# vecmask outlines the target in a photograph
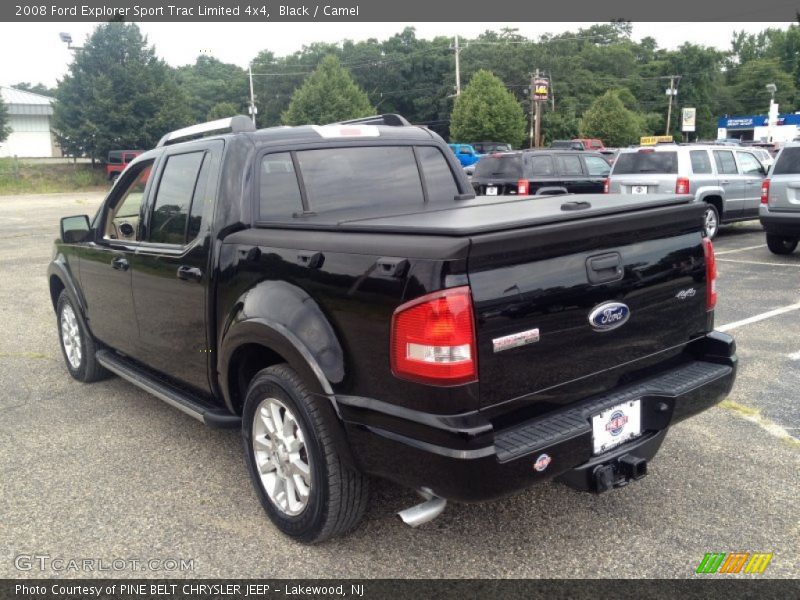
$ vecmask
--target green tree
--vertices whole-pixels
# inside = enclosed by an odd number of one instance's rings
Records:
[[[41,83],[38,83],[34,85],[28,82],[20,82],[10,86],[19,90],[26,91],[41,95],[52,97],[55,93],[55,88],[50,88]]]
[[[77,51],[68,73],[58,86],[53,121],[59,144],[67,155],[86,155],[93,159],[104,158],[109,150],[116,148],[150,148],[166,133],[189,123],[192,119],[186,107],[186,98],[175,82],[174,73],[155,53],[136,25],[116,22],[98,25],[81,50]]]
[[[641,133],[642,121],[638,115],[625,107],[620,99],[618,90],[610,90],[595,100],[583,116],[581,124],[581,132],[584,137],[603,139],[604,144],[611,147],[623,147],[635,142]]]
[[[525,137],[525,119],[522,109],[512,93],[508,92],[502,81],[487,70],[479,70],[473,76],[461,94],[456,100],[451,119],[450,133],[453,140],[464,141],[490,140],[509,143],[516,147],[520,147]]]
[[[234,104],[230,102],[220,102],[211,107],[204,120],[211,121],[234,116],[243,112]]]
[[[8,115],[7,108],[1,97],[0,98],[0,143],[4,142],[10,134],[11,130],[8,124],[9,119]]]
[[[224,63],[215,58],[208,56],[199,56],[194,65],[188,65],[180,67],[176,70],[176,81],[186,96],[192,122],[203,122],[215,106],[220,103],[228,103],[234,105],[234,110],[229,114],[240,114],[245,113],[249,95],[249,86],[246,71],[233,64]]]
[[[287,109],[282,116],[283,122],[288,125],[296,125],[313,123],[321,124],[367,116],[374,113],[374,109],[370,104],[368,96],[354,81],[335,56],[327,56],[321,62],[319,66],[294,93]]]

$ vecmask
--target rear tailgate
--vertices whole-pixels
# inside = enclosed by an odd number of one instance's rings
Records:
[[[800,211],[800,146],[784,148],[778,158],[772,170],[768,201],[769,209],[776,212],[789,212]]]
[[[582,392],[601,393],[635,371],[680,352],[683,346],[707,330],[705,261],[701,230],[702,204],[692,203],[643,209],[641,203],[628,212],[591,216],[571,221],[472,236],[468,270],[476,317],[481,407],[487,407],[538,394],[542,412],[573,400],[564,384],[579,380]],[[609,302],[623,303],[630,313],[614,304],[597,314],[594,327],[589,318],[595,309]],[[624,322],[615,329],[599,330],[603,320]]]

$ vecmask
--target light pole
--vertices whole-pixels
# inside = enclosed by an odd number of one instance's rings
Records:
[[[768,116],[767,124],[768,128],[768,142],[773,142],[772,135],[773,120],[777,120],[777,111],[774,102],[774,97],[777,90],[777,86],[773,83],[768,83],[765,87],[771,95]]]
[[[73,39],[70,33],[66,32],[60,32],[59,35],[61,41],[67,44],[68,50],[76,51],[82,49],[82,47],[74,46],[72,45]]]

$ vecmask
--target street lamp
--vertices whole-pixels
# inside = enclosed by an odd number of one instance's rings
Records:
[[[60,32],[59,34],[60,40],[64,43],[66,43],[69,50],[79,50],[83,47],[72,46],[73,39],[70,33],[66,32]]]

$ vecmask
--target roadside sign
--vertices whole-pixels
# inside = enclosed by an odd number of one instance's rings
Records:
[[[696,108],[682,108],[682,132],[694,132],[696,129]]]
[[[535,101],[544,101],[548,100],[549,96],[549,80],[544,78],[538,78],[534,80],[533,99]]]

